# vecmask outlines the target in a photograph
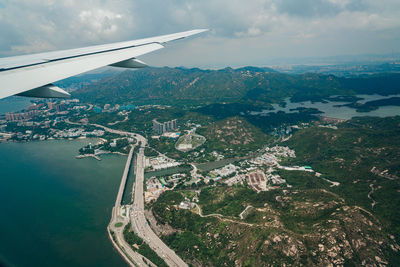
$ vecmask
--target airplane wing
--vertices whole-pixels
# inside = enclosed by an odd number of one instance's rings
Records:
[[[13,95],[36,97],[42,97],[61,98],[70,96],[68,93],[52,84],[54,82],[104,66],[112,66],[130,68],[141,68],[148,65],[135,58],[141,55],[163,48],[163,44],[167,42],[180,39],[206,31],[208,31],[204,29],[195,30],[160,36],[130,41],[66,50],[4,58],[0,58],[0,99]]]

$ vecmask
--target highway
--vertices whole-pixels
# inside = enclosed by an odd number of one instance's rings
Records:
[[[130,220],[124,220],[120,217],[115,214],[116,212],[114,207],[113,212],[112,218],[108,227],[107,228],[110,240],[119,253],[130,266],[138,266],[143,267],[149,265],[144,262],[144,257],[140,254],[134,251],[130,245],[124,240],[123,234],[123,230],[126,225]],[[124,224],[120,227],[116,227],[115,224],[121,222]],[[111,232],[115,233],[113,239]],[[150,265],[155,266],[152,262]],[[146,261],[150,262],[147,258]]]
[[[133,133],[120,130],[118,130],[112,129],[102,125],[96,124],[89,124],[96,127],[101,128],[106,131],[112,133],[125,136],[129,136],[135,138],[138,142],[142,142],[143,147],[146,144],[147,140],[142,136],[138,134]]]
[[[145,165],[144,146],[144,142],[142,142],[142,146],[140,147],[136,162],[136,178],[134,186],[134,202],[132,206],[131,221],[134,232],[138,234],[160,257],[164,259],[166,263],[170,266],[188,266],[185,262],[158,237],[153,231],[147,222],[144,213],[144,194],[143,190],[144,184],[144,171]]]
[[[132,160],[134,145],[130,150],[118,192],[110,223],[107,228],[110,239],[115,247],[125,260],[132,266],[147,266],[143,260],[144,257],[133,250],[125,241],[123,235],[123,229],[130,220],[132,225],[133,231],[139,236],[170,266],[186,267],[188,265],[156,235],[147,223],[144,213],[144,194],[143,190],[144,182],[144,173],[145,163],[144,148],[147,143],[147,139],[139,134],[113,129],[98,124],[90,124],[90,125],[101,128],[108,132],[124,136],[129,136],[135,138],[140,146],[136,162],[136,178],[133,189],[134,195],[134,202],[132,206],[127,205],[124,207],[129,209],[130,219],[121,215],[121,203],[126,182]],[[73,123],[66,119],[66,123],[79,125],[82,123]],[[156,266],[147,259],[146,259],[150,266]],[[118,223],[122,223],[122,226],[118,227],[114,226]],[[114,232],[114,240],[111,232]]]
[[[130,266],[148,266],[143,260],[143,256],[133,250],[131,246],[124,240],[123,231],[125,227],[129,222],[129,216],[121,216],[121,204],[122,198],[124,191],[132,160],[134,146],[132,146],[130,150],[121,181],[116,200],[115,205],[112,210],[112,217],[107,229],[109,237],[114,246],[124,259]],[[129,209],[129,206],[125,207],[125,208]],[[150,262],[147,258],[146,261]],[[119,224],[122,225],[115,226]],[[112,232],[114,235],[113,237]]]
[[[144,146],[147,142],[146,138],[138,134],[133,133],[120,130],[111,129],[111,128],[102,125],[96,124],[90,124],[82,123],[72,122],[68,119],[66,119],[65,122],[66,123],[73,125],[91,125],[96,127],[101,128],[107,132],[113,133],[116,134],[123,136],[129,136],[134,138],[138,141],[136,142],[142,142],[142,143]]]
[[[139,134],[118,130],[112,129],[102,125],[96,124],[90,124],[90,125],[101,128],[108,132],[120,135],[134,137],[137,141],[137,145],[140,145],[139,151],[136,162],[136,178],[133,189],[134,197],[132,206],[126,205],[125,207],[130,209],[130,219],[121,215],[121,203],[123,194],[133,155],[133,146],[130,150],[122,179],[117,196],[110,223],[107,229],[111,240],[113,244],[126,261],[132,266],[147,266],[143,260],[144,257],[133,250],[125,241],[123,235],[123,229],[130,220],[134,232],[139,236],[170,266],[187,267],[188,265],[155,234],[147,222],[144,213],[144,173],[145,163],[144,148],[147,143],[147,139]],[[155,266],[147,258],[146,260],[150,266]],[[74,123],[67,121],[67,123],[79,125],[81,123]],[[122,226],[116,227],[116,223],[122,223]],[[115,240],[112,238],[111,231],[115,236]]]

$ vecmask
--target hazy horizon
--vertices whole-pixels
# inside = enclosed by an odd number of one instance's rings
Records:
[[[166,49],[140,57],[153,66],[221,67],[228,66],[260,65],[267,66],[275,63],[277,59],[298,58],[333,57],[345,55],[384,54],[398,54],[400,45],[400,2],[393,0],[376,1],[368,0],[318,0],[314,1],[274,0],[260,0],[248,2],[226,0],[214,1],[208,0],[199,2],[192,0],[183,2],[176,0],[150,2],[146,1],[111,0],[71,1],[27,1],[23,0],[11,1],[6,0],[0,3],[0,30],[4,38],[0,41],[0,57],[72,48],[134,39],[182,31],[197,28],[208,28],[212,30],[197,37],[167,45]]]

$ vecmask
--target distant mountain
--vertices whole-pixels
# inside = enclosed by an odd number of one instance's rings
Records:
[[[400,73],[400,62],[387,62],[385,63],[376,63],[360,64],[360,63],[328,65],[297,65],[281,66],[277,67],[277,70],[284,73],[293,74],[314,73],[318,73],[328,75],[334,75],[340,77],[352,77],[359,76],[364,74],[368,74],[389,73]]]
[[[352,95],[358,93],[364,93],[371,94],[376,93],[385,94],[400,93],[400,74],[384,74],[353,78],[339,78],[332,75],[312,74],[292,75],[280,73],[268,68],[246,67],[238,69],[227,68],[219,70],[209,70],[163,67],[165,68],[149,68],[132,71],[126,71],[111,77],[107,77],[74,92],[73,96],[79,98],[83,101],[102,104],[107,103],[121,103],[133,102],[139,104],[151,103],[162,104],[207,104],[228,102],[261,103],[280,103],[287,97],[291,97],[293,101],[302,101],[307,100],[320,101],[325,97],[333,95]]]
[[[105,68],[104,70],[100,71],[93,71],[83,74],[76,76],[70,77],[66,79],[59,81],[54,84],[58,86],[59,87],[65,89],[70,92],[75,90],[78,89],[84,88],[86,86],[99,81],[105,78],[117,75],[118,74],[122,71],[116,68]]]
[[[400,92],[400,73],[389,73],[385,74],[365,75],[359,77],[353,78],[342,78],[342,83],[344,87],[354,90],[357,94],[378,94],[382,95],[399,94]]]
[[[277,71],[271,68],[265,67],[259,68],[261,67],[247,66],[245,67],[244,67],[236,69],[236,71],[242,71],[259,72],[265,72],[276,73]]]

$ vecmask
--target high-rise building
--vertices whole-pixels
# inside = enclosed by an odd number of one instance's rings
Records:
[[[65,105],[62,103],[61,104],[55,105],[56,111],[58,112],[65,111],[67,109]]]
[[[24,113],[7,113],[6,116],[6,120],[9,121],[19,121],[32,119],[34,116],[38,115],[38,111],[36,110],[31,110],[31,111]]]
[[[158,134],[164,134],[162,133],[173,131],[177,129],[177,121],[176,119],[162,123],[158,122],[155,118],[152,122],[153,122],[153,131]]]

